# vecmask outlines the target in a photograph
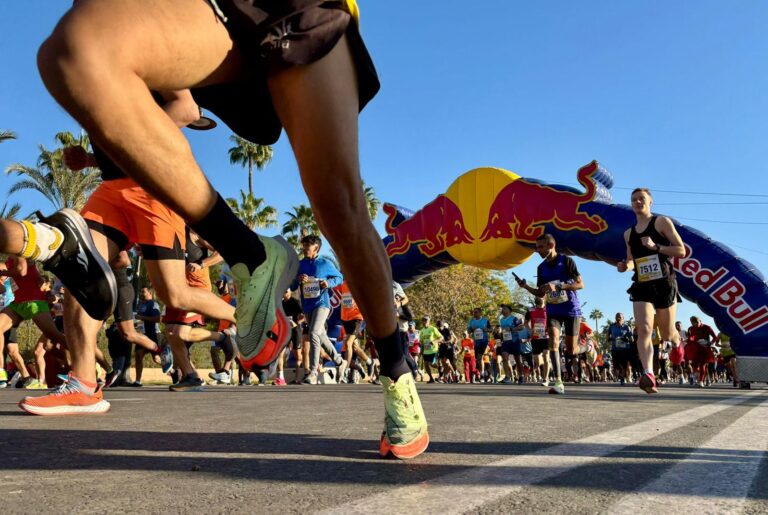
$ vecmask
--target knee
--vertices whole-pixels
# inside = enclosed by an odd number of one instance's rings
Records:
[[[362,187],[358,193],[351,188],[342,188],[341,192],[335,192],[331,195],[322,195],[313,200],[313,207],[318,223],[323,229],[323,233],[330,238],[341,231],[346,235],[350,227],[354,228],[364,223],[369,225],[370,221],[367,205],[362,194]]]
[[[189,287],[184,284],[175,284],[173,285],[165,285],[160,288],[156,288],[158,296],[165,304],[179,310],[191,310],[190,302]]]
[[[34,351],[34,354],[36,358],[41,358],[45,355],[46,351],[44,345],[37,345]]]

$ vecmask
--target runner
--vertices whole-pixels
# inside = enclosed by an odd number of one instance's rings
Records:
[[[524,279],[517,280],[518,284],[534,295],[544,297],[547,303],[547,321],[549,333],[549,347],[555,375],[555,384],[548,392],[554,394],[564,394],[565,390],[562,379],[559,350],[561,331],[565,333],[566,352],[576,354],[578,343],[578,333],[581,316],[580,303],[576,291],[584,287],[582,278],[572,258],[557,253],[555,238],[550,234],[545,234],[536,239],[536,251],[545,260],[537,266],[537,288],[530,287]]]
[[[532,342],[532,353],[534,357],[541,357],[543,370],[542,381],[542,386],[547,387],[549,386],[550,365],[549,344],[547,328],[546,303],[544,297],[538,296],[535,299],[535,307],[526,311],[525,321],[527,328],[531,334]]]
[[[361,313],[345,280],[339,285],[334,288],[341,298],[341,318],[345,334],[344,347],[345,356],[344,357],[348,364],[352,364],[353,354],[357,356],[367,367],[363,372],[365,377],[371,376],[373,372],[373,361],[362,349],[360,345],[360,340],[363,335],[364,321]],[[340,377],[340,382],[348,383],[349,381],[346,374]]]
[[[488,319],[482,316],[482,310],[476,307],[473,311],[473,316],[469,321],[467,325],[467,330],[475,343],[475,355],[480,361],[479,372],[482,379],[491,372],[486,370],[486,364],[491,363],[485,359],[485,351],[489,345],[490,333],[492,329],[491,325]]]
[[[304,258],[299,262],[298,274],[291,285],[291,290],[300,288],[300,293],[303,311],[309,319],[310,337],[309,376],[304,379],[304,384],[317,384],[320,364],[320,351],[321,347],[336,364],[338,373],[336,377],[343,377],[346,371],[348,362],[338,353],[328,337],[326,330],[326,323],[331,312],[330,297],[331,289],[341,284],[343,280],[342,275],[328,259],[319,256],[321,241],[317,235],[308,235],[302,238],[302,243]]]
[[[664,216],[651,215],[651,208],[653,201],[650,191],[644,188],[636,188],[631,195],[632,208],[636,216],[636,224],[625,231],[624,238],[627,250],[627,258],[617,264],[618,272],[633,270],[632,285],[628,291],[632,302],[636,327],[638,334],[637,340],[639,356],[643,369],[638,386],[647,393],[657,393],[656,382],[653,370],[653,349],[651,339],[651,333],[655,310],[655,320],[661,331],[661,340],[673,342],[669,354],[679,354],[680,341],[678,332],[674,328],[676,304],[680,300],[678,292],[675,273],[670,261],[669,257],[683,257],[686,251],[684,245],[671,220]]]
[[[299,0],[242,4],[227,0],[204,2],[133,3],[116,0],[79,0],[40,49],[38,60],[43,81],[62,106],[80,123],[97,143],[155,197],[188,220],[198,233],[222,253],[238,283],[238,346],[246,359],[273,360],[290,337],[290,326],[278,303],[292,275],[295,261],[288,245],[255,235],[238,220],[205,179],[181,133],[172,126],[150,98],[149,87],[179,90],[193,86],[201,105],[218,115],[239,134],[254,143],[273,144],[284,125],[290,138],[308,196],[320,228],[336,250],[378,348],[384,382],[386,419],[379,452],[409,459],[425,451],[428,443],[427,423],[391,315],[391,273],[382,243],[367,214],[359,171],[357,114],[378,91],[379,82],[358,30],[359,12],[355,1],[324,2]]]
[[[510,362],[510,356],[514,356],[518,372],[518,383],[522,384],[523,372],[523,363],[520,334],[520,330],[524,328],[524,322],[512,314],[512,307],[507,304],[501,304],[501,316],[499,320],[501,335],[502,347],[501,345],[502,363],[505,374],[502,384],[512,384],[512,380],[513,374]],[[531,368],[533,367],[531,359]]]
[[[708,367],[709,363],[714,361],[714,355],[711,348],[719,342],[719,337],[715,333],[711,327],[705,324],[695,315],[690,318],[691,326],[687,329],[689,336],[689,342],[685,349],[686,357],[691,363],[693,373],[691,378],[693,384],[697,383],[700,388],[704,388],[708,375]]]
[[[442,335],[436,327],[431,324],[431,318],[425,315],[422,319],[422,328],[419,333],[419,338],[422,348],[422,354],[425,370],[429,378],[428,383],[434,383],[435,380],[432,374],[432,368],[436,363],[439,346],[443,339]]]
[[[615,318],[615,322],[610,324],[608,330],[608,338],[611,345],[611,353],[613,366],[621,386],[631,379],[631,367],[633,352],[632,348],[633,336],[631,327],[624,321],[624,317],[622,313],[616,313]]]
[[[464,377],[466,383],[474,384],[476,381],[477,370],[476,369],[476,360],[474,346],[474,341],[469,336],[469,331],[464,331],[464,336],[461,342],[461,351],[463,355]]]

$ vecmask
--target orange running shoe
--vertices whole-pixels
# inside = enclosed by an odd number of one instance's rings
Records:
[[[104,400],[102,391],[100,387],[92,394],[88,394],[79,389],[74,381],[65,382],[49,394],[39,397],[26,397],[19,402],[19,407],[26,412],[35,415],[66,415],[99,414],[106,413],[110,408],[110,403]]]

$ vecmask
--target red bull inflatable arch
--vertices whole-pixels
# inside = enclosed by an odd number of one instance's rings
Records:
[[[469,171],[453,182],[448,190],[415,212],[390,204],[384,204],[387,236],[384,241],[396,282],[408,284],[444,267],[459,263],[501,270],[513,268],[527,260],[534,252],[536,238],[545,233],[554,234],[560,252],[588,259],[602,261],[612,266],[627,256],[622,233],[636,221],[630,206],[614,204],[610,192],[613,182],[612,174],[595,161],[578,170],[577,179],[582,188],[546,183],[497,168],[480,168]],[[730,336],[732,346],[738,355],[768,358],[768,284],[754,265],[736,255],[734,251],[693,228],[672,219],[686,246],[686,257],[673,259],[681,295],[714,319],[719,329]]]

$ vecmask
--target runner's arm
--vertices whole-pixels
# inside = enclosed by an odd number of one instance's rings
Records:
[[[175,124],[180,128],[187,126],[189,124],[198,120],[201,114],[199,106],[195,102],[189,89],[170,91],[162,91],[158,92],[165,102],[162,108]]]
[[[617,262],[617,270],[621,273],[628,271],[634,270],[634,262],[633,258],[629,244],[629,236],[631,229],[627,229],[624,234],[624,238],[626,249],[626,256],[625,260]]]
[[[674,225],[668,217],[662,216],[657,218],[657,229],[671,244],[666,246],[656,244],[656,248],[657,252],[672,257],[684,257],[686,252],[683,242]]]

